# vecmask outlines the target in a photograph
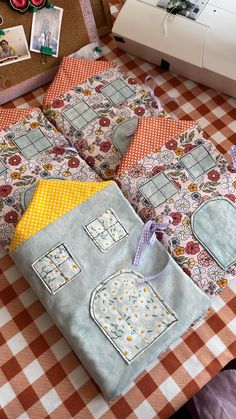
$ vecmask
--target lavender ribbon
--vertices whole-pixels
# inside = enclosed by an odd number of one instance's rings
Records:
[[[177,99],[173,97],[170,97],[163,102],[161,102],[159,98],[156,96],[154,91],[157,86],[158,88],[158,84],[156,80],[153,76],[149,75],[145,78],[145,85],[149,88],[150,94],[157,106],[158,112],[161,112],[163,108],[163,105],[165,105],[173,101],[177,103],[179,109],[179,103]],[[149,86],[147,82],[151,80],[153,83],[152,87]],[[177,116],[173,115],[173,118],[176,119],[176,117]]]
[[[232,169],[236,171],[236,146],[232,145],[230,148],[230,152],[232,163]]]
[[[138,244],[133,262],[133,265],[138,266],[140,261],[141,256],[144,248],[147,245],[153,245],[157,241],[156,237],[156,233],[162,231],[163,231],[170,225],[168,224],[172,221],[172,217],[167,216],[168,222],[161,222],[159,223],[153,220],[150,220],[145,223],[143,227],[142,231]],[[163,270],[156,275],[151,277],[146,277],[140,278],[136,281],[140,283],[142,282],[149,281],[155,278],[163,272],[167,265],[166,265]]]

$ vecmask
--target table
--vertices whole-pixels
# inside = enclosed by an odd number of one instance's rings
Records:
[[[0,417],[13,419],[40,418],[115,418],[120,419],[131,418],[150,419],[156,417],[166,419],[212,378],[224,366],[236,356],[236,281],[231,283],[214,301],[209,315],[194,326],[177,341],[127,389],[123,395],[109,404],[105,401],[99,389],[89,376],[64,339],[23,277],[19,273],[10,257],[0,249],[0,413]],[[199,121],[206,133],[214,142],[222,153],[226,154],[231,144],[236,144],[236,100],[228,97],[213,90],[162,70],[140,59],[129,56],[118,49],[110,35],[102,38],[104,59],[111,60],[117,63],[123,71],[129,72],[143,83],[147,74],[157,77],[158,87],[155,91],[161,100],[167,99],[167,95],[174,96],[178,101],[180,108],[173,112],[180,118],[191,118]],[[4,105],[6,107],[18,107],[41,106],[43,96],[47,85]],[[111,7],[113,18],[117,15],[120,5],[117,0],[111,0]]]

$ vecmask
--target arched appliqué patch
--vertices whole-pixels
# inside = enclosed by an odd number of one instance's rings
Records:
[[[197,239],[207,250],[220,266],[225,269],[236,263],[236,207],[233,202],[223,197],[218,197],[209,200],[201,205],[192,216],[191,221],[192,229],[193,233]]]
[[[113,140],[112,138],[113,143],[116,147],[122,156],[123,156],[127,149],[138,126],[138,119],[137,117],[133,117],[121,123],[113,129]]]
[[[176,315],[167,305],[148,283],[137,283],[137,280],[141,275],[130,270],[122,269],[116,272],[96,287],[91,296],[90,309],[91,316],[105,335],[128,364],[129,364],[145,351],[153,343],[172,325],[179,320]]]

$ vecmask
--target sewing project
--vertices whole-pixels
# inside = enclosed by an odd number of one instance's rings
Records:
[[[168,119],[148,118],[139,121],[138,128],[132,141],[123,158],[117,177],[117,181],[125,195],[143,220],[161,220],[171,216],[171,221],[164,232],[158,231],[159,237],[182,268],[193,280],[200,287],[211,296],[217,295],[220,291],[226,287],[230,280],[236,277],[235,241],[236,229],[235,219],[236,209],[236,175],[233,168],[216,149],[210,140],[205,139],[201,128],[194,121],[177,121]],[[163,135],[167,143],[159,148],[159,139]],[[148,145],[144,141],[144,132],[148,133],[149,139]]]
[[[173,342],[191,326],[192,322],[203,316],[210,303],[209,299],[180,268],[156,239],[152,246],[139,247],[140,258],[137,265],[133,261],[144,225],[114,182],[79,182],[55,180],[41,180],[38,184],[31,202],[17,226],[12,243],[11,255],[17,265],[85,367],[99,386],[107,399],[111,400],[123,392],[130,383]],[[96,241],[105,231],[115,242],[102,253]],[[117,227],[127,233],[121,238],[117,236]],[[153,232],[149,228],[145,233],[152,238]],[[150,276],[155,278],[151,281],[147,281]]]
[[[1,142],[0,149],[0,207],[2,215],[0,221],[0,242],[5,248],[9,248],[14,230],[16,225],[31,199],[35,189],[36,184],[39,179],[59,178],[60,179],[70,179],[84,181],[95,181],[100,179],[80,157],[75,149],[71,148],[69,143],[45,117],[40,110],[36,108],[30,109],[9,109],[0,109],[0,138]]]
[[[154,95],[150,93],[148,88],[137,84],[133,78],[120,72],[113,64],[100,61],[96,64],[92,61],[69,58],[65,58],[62,63],[57,76],[45,96],[44,103],[44,112],[54,125],[60,129],[73,146],[77,149],[80,154],[93,169],[105,179],[109,179],[113,177],[117,170],[123,155],[137,127],[138,118],[155,115],[166,115],[156,102]]]

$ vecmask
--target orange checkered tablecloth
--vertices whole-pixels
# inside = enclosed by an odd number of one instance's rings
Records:
[[[64,339],[25,280],[20,274],[9,256],[1,249],[0,254],[0,386],[0,418],[56,418],[115,418],[119,419],[132,418],[148,419],[156,417],[166,419],[203,386],[224,366],[236,356],[236,280],[214,300],[211,311],[207,318],[199,322],[186,333],[133,383],[120,398],[109,404],[104,399],[99,389],[89,376]],[[159,87],[155,90],[162,101],[169,95],[177,98],[180,106],[177,117],[198,120],[208,136],[213,140],[221,152],[227,153],[231,144],[236,144],[236,100],[228,97],[206,87],[164,71],[151,64],[125,54],[117,48],[111,36],[103,37],[103,53],[107,60],[116,62],[124,71],[129,72],[143,82],[147,74],[155,75]],[[41,106],[46,87],[35,90],[5,105],[5,107],[18,107]],[[111,0],[111,8],[114,18],[118,12],[119,4],[116,0]]]

